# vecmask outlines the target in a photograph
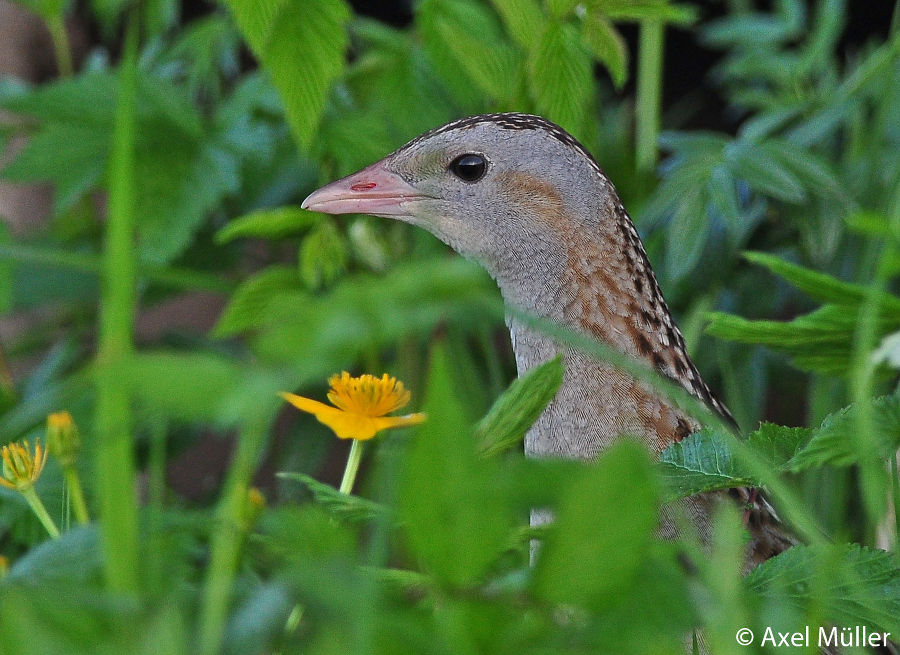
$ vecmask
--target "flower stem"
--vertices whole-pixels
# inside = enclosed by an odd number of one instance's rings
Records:
[[[64,475],[69,494],[77,521],[83,525],[90,523],[89,514],[85,500],[82,486],[76,468],[72,466],[64,468]]]
[[[353,439],[351,448],[342,480],[339,491],[345,494],[350,494],[352,490],[358,470],[363,449],[363,442],[357,439]]]
[[[241,552],[247,530],[246,516],[248,491],[267,430],[267,421],[260,417],[251,417],[245,421],[238,439],[237,450],[216,513],[216,526],[211,536],[209,565],[205,576],[199,622],[198,652],[202,655],[214,655],[220,652],[229,608],[232,602],[232,587],[240,560]]]
[[[135,165],[138,14],[132,10],[128,23],[119,74],[119,84],[108,169],[109,193],[101,290],[97,354],[95,464],[106,581],[111,591],[136,594],[139,587],[139,559],[138,514],[135,493],[135,471],[131,399],[116,370],[133,352],[133,330],[136,307],[136,260],[135,231],[136,191]]]
[[[32,487],[20,491],[37,517],[50,535],[51,537],[55,538],[59,537],[60,533],[58,528],[50,516],[42,502]]]
[[[62,12],[46,20],[47,27],[50,33],[56,57],[58,72],[60,77],[67,78],[73,76],[74,68],[71,53],[71,47],[66,28],[64,16]]]
[[[664,35],[665,23],[657,19],[648,19],[641,22],[640,28],[636,111],[636,166],[639,172],[650,172],[655,165],[657,156],[657,142],[660,125],[660,113],[662,82],[662,68],[664,49]]]

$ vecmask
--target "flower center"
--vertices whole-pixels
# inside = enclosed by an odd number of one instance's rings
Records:
[[[333,405],[347,412],[370,417],[381,417],[404,406],[410,401],[410,392],[404,388],[403,383],[385,374],[380,378],[367,374],[357,377],[352,377],[345,371],[340,376],[336,375],[328,379],[332,389],[328,392],[328,397]]]

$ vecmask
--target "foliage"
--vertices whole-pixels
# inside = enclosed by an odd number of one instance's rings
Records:
[[[843,0],[780,0],[767,9],[734,0],[713,20],[694,4],[654,0],[421,0],[408,25],[399,28],[355,13],[346,0],[228,0],[187,21],[174,0],[74,2],[18,0],[48,24],[60,77],[38,84],[0,79],[0,146],[25,141],[0,171],[4,182],[49,184],[54,200],[45,224],[27,233],[0,230],[0,308],[25,326],[0,342],[0,428],[4,443],[41,436],[47,415],[66,408],[76,418],[83,446],[73,471],[50,459],[33,488],[63,534],[49,540],[20,493],[0,486],[0,584],[0,652],[31,653],[551,653],[683,653],[693,631],[718,652],[750,652],[733,641],[737,628],[797,630],[805,626],[860,626],[900,634],[900,570],[898,566],[900,407],[896,386],[900,321],[900,32],[847,49],[843,41],[848,12]],[[418,230],[359,215],[337,219],[302,211],[298,204],[318,184],[355,171],[444,120],[471,113],[506,110],[539,112],[574,133],[595,155],[631,209],[699,369],[730,405],[747,437],[740,439],[714,421],[653,459],[626,435],[595,462],[526,459],[519,443],[564,380],[563,363],[555,359],[516,380],[499,295],[488,275]],[[323,427],[283,411],[276,392],[297,389],[318,398],[325,378],[342,369],[398,375],[430,420],[413,431],[392,431],[373,441],[360,494],[344,495],[321,479],[335,456]],[[744,531],[730,505],[713,518],[706,544],[677,508],[685,495],[757,484],[805,542],[742,576]],[[659,116],[660,69],[679,65],[653,38],[665,28],[722,52],[710,81],[728,108],[715,124],[694,130],[681,102]],[[678,402],[684,394],[603,345],[537,321],[534,328],[622,367]],[[86,19],[96,42],[74,73],[65,19]],[[215,481],[203,492],[178,486],[173,475],[220,450],[232,453],[226,471],[204,460],[194,476]],[[71,476],[81,477],[93,522],[71,525]],[[213,328],[188,321],[200,297],[221,305]],[[656,535],[661,507],[681,530],[677,540]],[[532,508],[552,509],[554,525],[528,527]],[[623,24],[639,25],[638,61],[632,61]],[[660,146],[666,154],[653,177],[647,174]],[[169,312],[161,333],[152,317]]]

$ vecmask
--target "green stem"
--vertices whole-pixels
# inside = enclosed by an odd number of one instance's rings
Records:
[[[64,475],[68,490],[69,495],[74,511],[76,519],[80,524],[85,525],[90,522],[89,512],[85,500],[83,490],[77,470],[74,466],[69,466],[64,469]]]
[[[891,458],[890,464],[891,468],[892,490],[893,504],[895,525],[894,546],[895,556],[900,559],[900,470],[898,470],[898,453],[894,452]]]
[[[855,426],[852,437],[860,454],[860,485],[862,498],[868,521],[867,527],[873,529],[882,521],[885,508],[885,491],[889,485],[882,460],[878,455],[878,447],[873,410],[871,403],[874,393],[876,365],[872,361],[871,355],[876,343],[883,291],[892,272],[892,264],[897,254],[897,249],[891,240],[876,246],[879,250],[875,268],[874,278],[869,285],[867,295],[860,308],[852,345],[852,376],[850,382],[851,396],[857,408]],[[892,230],[900,227],[900,182],[894,190],[889,209],[889,220]]]
[[[74,72],[74,68],[71,53],[71,47],[66,28],[64,15],[61,13],[47,19],[46,23],[50,33],[56,58],[57,66],[60,77],[65,78],[71,77]]]
[[[133,352],[133,332],[136,301],[136,262],[134,241],[135,187],[135,145],[137,14],[133,12],[128,24],[119,76],[119,88],[108,174],[108,218],[105,236],[97,362],[97,394],[95,415],[97,436],[96,469],[107,586],[113,591],[133,594],[138,591],[138,529],[130,397],[114,369]]]
[[[89,254],[70,252],[65,250],[46,247],[38,247],[14,243],[0,243],[0,259],[6,259],[21,263],[34,264],[95,274],[102,274],[105,264],[101,258]],[[199,272],[184,268],[140,265],[138,269],[139,277],[154,283],[178,289],[192,290],[197,289],[226,294],[234,291],[234,284],[215,275]]]
[[[41,500],[37,495],[33,487],[20,491],[35,514],[52,538],[58,538],[60,533],[58,528],[50,516]]]
[[[357,439],[353,439],[351,448],[341,483],[339,491],[344,494],[350,494],[352,490],[360,463],[363,449],[363,442]]]
[[[649,19],[641,22],[640,27],[638,72],[636,106],[636,167],[639,172],[650,172],[655,167],[657,156],[657,143],[660,126],[662,79],[662,67],[664,51],[664,33],[665,25],[661,20]]]
[[[231,600],[231,589],[240,559],[240,552],[248,526],[246,518],[248,493],[253,473],[266,432],[265,423],[257,420],[249,422],[241,432],[236,453],[217,512],[216,527],[211,539],[210,560],[204,585],[199,631],[199,654],[204,655],[214,655],[219,653],[224,635],[224,629]]]

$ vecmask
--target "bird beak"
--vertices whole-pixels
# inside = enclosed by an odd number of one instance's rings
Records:
[[[407,206],[410,202],[427,197],[420,191],[408,183],[401,177],[388,169],[382,160],[358,172],[329,184],[313,192],[302,202],[301,207],[313,211],[331,214],[362,213],[379,216],[394,217],[407,217],[411,215]]]

